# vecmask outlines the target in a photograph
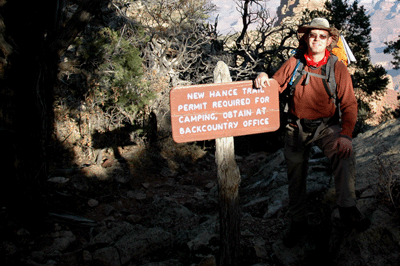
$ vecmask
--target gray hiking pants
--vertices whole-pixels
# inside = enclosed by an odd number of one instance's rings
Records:
[[[315,138],[312,133],[304,133],[299,139],[299,131],[296,125],[288,124],[286,128],[285,143],[284,153],[288,169],[289,193],[289,215],[293,221],[304,221],[307,217],[306,201],[307,197],[306,182],[308,171],[308,162],[312,145],[313,142],[318,146],[331,161],[336,190],[337,204],[342,207],[350,207],[356,205],[354,182],[355,184],[355,160],[354,151],[349,158],[339,158],[337,151],[333,149],[333,145],[340,135],[341,129],[339,125],[326,126]]]

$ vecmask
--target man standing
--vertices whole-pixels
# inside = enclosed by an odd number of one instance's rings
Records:
[[[306,188],[306,182],[310,152],[313,143],[318,145],[331,162],[335,183],[337,202],[341,219],[346,226],[355,228],[361,231],[369,227],[369,220],[360,213],[356,206],[355,190],[354,186],[355,178],[355,157],[352,144],[352,135],[357,117],[357,103],[354,93],[351,77],[346,66],[335,58],[331,53],[339,38],[338,30],[329,26],[329,22],[323,18],[315,18],[309,25],[300,27],[298,31],[300,46],[305,50],[297,57],[304,63],[304,68],[294,83],[292,77],[299,61],[296,57],[292,57],[283,64],[273,77],[280,86],[279,93],[287,89],[292,91],[289,106],[289,117],[286,125],[284,154],[288,169],[289,193],[289,213],[291,220],[290,229],[282,242],[288,247],[293,247],[308,228],[306,204],[307,193]],[[255,87],[262,88],[269,85],[269,76],[265,73],[260,73],[255,80]],[[332,69],[327,73],[329,64]],[[330,94],[332,90],[334,95]]]

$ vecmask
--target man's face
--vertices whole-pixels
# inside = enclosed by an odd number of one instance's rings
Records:
[[[313,29],[309,31],[309,32],[306,39],[307,40],[308,48],[309,52],[310,52],[314,55],[325,53],[325,49],[331,44],[332,40],[332,38],[326,30]]]

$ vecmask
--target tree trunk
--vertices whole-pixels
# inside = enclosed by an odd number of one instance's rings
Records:
[[[61,54],[87,23],[90,11],[96,10],[100,4],[103,4],[109,0],[97,1],[86,0],[81,2],[77,13],[73,18],[79,21],[70,21],[68,25],[76,25],[72,28],[62,27],[64,20],[62,16],[66,0],[38,1],[25,0],[0,2],[1,15],[0,22],[5,26],[0,29],[0,42],[4,41],[11,50],[6,59],[7,65],[1,69],[0,82],[0,148],[7,149],[7,153],[1,157],[0,166],[8,175],[0,184],[3,192],[1,206],[5,207],[30,225],[35,226],[35,221],[40,224],[40,219],[47,213],[45,195],[47,191],[45,187],[49,172],[49,159],[52,148],[54,128],[53,94],[58,72],[58,64]]]
[[[6,161],[13,160],[12,164],[5,165],[5,161],[1,161],[2,168],[10,171],[11,175],[7,177],[5,202],[2,204],[33,227],[39,217],[43,217],[44,189],[48,171],[47,155],[53,128],[53,91],[57,70],[58,59],[54,57],[50,51],[46,49],[46,23],[50,23],[52,14],[49,9],[52,5],[47,5],[42,1],[7,1],[2,8],[5,28],[5,40],[9,41],[12,50],[7,59],[9,63],[5,71],[1,84],[2,89],[0,111],[0,126],[3,131],[0,146],[9,148]]]
[[[220,248],[220,257],[219,261],[221,266],[237,266],[237,260],[240,250],[240,217],[239,198],[240,172],[235,160],[234,145],[234,137],[226,137],[217,139],[216,140],[216,152],[215,154],[218,171],[219,201],[220,225],[220,239],[221,243]],[[214,83],[231,82],[228,66],[222,62],[218,62],[216,69],[214,71]]]

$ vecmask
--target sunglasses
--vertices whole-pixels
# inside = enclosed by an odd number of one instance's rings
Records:
[[[329,36],[325,34],[321,34],[309,33],[309,38],[316,39],[317,39],[318,36],[320,40],[324,40],[328,38]]]

